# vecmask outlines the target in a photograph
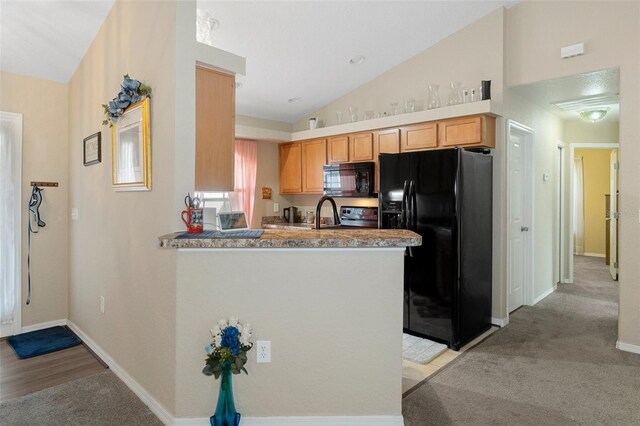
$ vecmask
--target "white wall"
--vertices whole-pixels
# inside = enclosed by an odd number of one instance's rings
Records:
[[[552,288],[559,280],[559,205],[560,187],[559,164],[560,160],[558,146],[563,134],[563,122],[556,116],[523,98],[512,90],[507,90],[505,97],[504,113],[505,119],[512,119],[534,130],[533,155],[533,181],[534,189],[533,206],[534,210],[533,223],[527,224],[533,236],[534,257],[533,262],[533,296],[534,300]],[[543,181],[543,174],[549,174],[549,181]],[[504,223],[504,231],[506,236],[506,223]]]

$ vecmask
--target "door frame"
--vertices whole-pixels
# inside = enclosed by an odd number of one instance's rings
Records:
[[[570,143],[569,150],[569,189],[569,208],[564,210],[569,214],[568,242],[569,241],[567,254],[569,260],[568,264],[569,274],[568,278],[565,282],[570,284],[574,282],[574,262],[573,260],[575,244],[573,236],[574,230],[574,191],[574,169],[575,149],[620,149],[620,143],[578,143]],[[564,252],[561,257],[565,255]]]
[[[566,180],[565,176],[566,164],[566,142],[558,141],[559,160],[558,169],[559,183],[558,181],[559,199],[558,214],[557,216],[559,221],[558,226],[558,247],[559,251],[558,268],[558,284],[567,282],[566,275],[566,259],[565,255],[566,251],[565,223],[566,185]]]
[[[534,272],[533,268],[534,260],[533,237],[534,200],[535,190],[533,174],[533,167],[534,155],[533,146],[535,139],[535,130],[508,118],[506,131],[507,153],[507,188],[506,192],[507,196],[507,241],[509,241],[511,236],[510,224],[511,216],[509,206],[509,198],[511,194],[511,187],[512,183],[509,177],[509,168],[512,158],[513,153],[510,147],[510,134],[515,133],[524,136],[525,144],[524,151],[525,159],[523,181],[526,195],[527,191],[529,195],[524,197],[523,216],[523,223],[528,224],[529,231],[523,233],[524,256],[523,263],[524,274],[523,285],[523,305],[534,305],[533,285],[534,279]],[[511,253],[507,250],[507,280],[509,279],[511,271]],[[506,301],[508,315],[510,310],[509,303],[508,286],[507,288]]]
[[[23,136],[23,114],[10,112],[0,111],[0,119],[12,122],[17,149],[18,159],[15,172],[19,177],[17,187],[17,197],[18,201],[14,211],[14,219],[17,226],[15,228],[16,254],[15,258],[16,278],[15,285],[16,287],[15,296],[14,320],[11,326],[11,330],[7,336],[12,334],[16,335],[21,333],[21,314],[22,292],[22,213],[22,166]],[[4,330],[0,334],[4,337],[5,335]]]

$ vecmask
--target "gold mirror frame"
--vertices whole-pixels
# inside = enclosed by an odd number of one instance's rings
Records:
[[[149,97],[128,107],[112,128],[112,187],[117,191],[144,191],[151,190],[151,164]]]

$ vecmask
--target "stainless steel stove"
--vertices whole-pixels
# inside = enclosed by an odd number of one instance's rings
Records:
[[[346,206],[340,207],[340,219],[342,227],[378,228],[378,207],[368,207]]]

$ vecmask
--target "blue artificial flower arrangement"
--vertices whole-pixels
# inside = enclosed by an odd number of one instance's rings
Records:
[[[213,342],[205,347],[207,355],[205,366],[202,371],[204,374],[209,376],[214,375],[216,379],[220,377],[223,368],[229,368],[233,374],[238,374],[242,371],[248,374],[244,366],[247,361],[247,352],[251,349],[253,345],[250,340],[252,336],[252,331],[249,324],[242,325],[236,318],[232,317],[229,321],[223,319],[218,322],[210,331],[213,338]]]
[[[109,124],[111,128],[118,120],[129,106],[134,104],[146,98],[151,96],[151,87],[142,83],[138,80],[133,79],[127,74],[126,74],[122,83],[121,84],[121,90],[114,99],[105,104],[101,104],[107,117],[101,124],[105,125]]]

